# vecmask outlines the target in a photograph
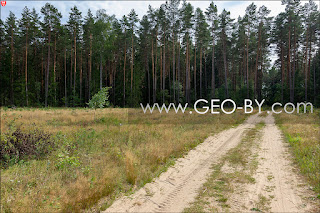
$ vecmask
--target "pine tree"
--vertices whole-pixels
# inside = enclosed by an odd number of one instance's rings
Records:
[[[26,106],[30,105],[28,103],[28,53],[29,37],[28,39],[31,22],[31,12],[28,7],[23,8],[22,17],[19,24],[20,26],[21,32],[25,38],[25,90]]]
[[[269,44],[268,37],[270,37],[269,30],[270,32],[270,23],[272,19],[272,18],[268,17],[270,10],[268,10],[265,6],[261,6],[258,11],[258,39],[255,64],[254,81],[254,98],[257,98],[258,95],[260,100],[261,98],[262,82],[262,69],[258,74],[258,71],[259,63],[261,68],[263,67],[263,61],[264,54],[269,54],[268,50]]]
[[[274,20],[269,16],[270,12],[264,5],[257,10],[256,5],[250,4],[242,16],[234,23],[226,9],[218,16],[216,6],[212,1],[204,14],[198,7],[194,12],[193,6],[185,1],[170,0],[156,8],[150,8],[139,24],[135,10],[118,20],[101,8],[94,17],[89,9],[83,24],[81,14],[77,7],[72,7],[67,24],[60,24],[61,15],[55,7],[48,3],[41,8],[42,21],[35,9],[24,8],[20,20],[11,12],[4,23],[0,20],[0,88],[4,91],[0,96],[2,103],[20,106],[69,106],[83,106],[99,88],[106,86],[112,87],[110,99],[113,105],[134,106],[139,102],[180,101],[185,95],[185,102],[192,103],[194,99],[207,97],[234,98],[237,102],[247,97],[266,98],[270,104],[274,101],[319,101],[319,96],[316,92],[319,86],[318,79],[319,36],[320,16],[317,6],[312,0],[300,6],[300,0],[283,0],[286,10],[278,14]],[[278,57],[272,68],[270,63],[274,57]],[[271,45],[275,47],[275,55],[273,55]],[[130,100],[126,101],[126,96],[130,96]],[[127,62],[130,67],[128,72]],[[23,98],[17,99],[18,95]]]
[[[212,39],[212,61],[211,80],[211,98],[214,98],[215,96],[215,86],[216,88],[215,81],[215,45],[216,33],[218,26],[218,13],[217,6],[212,2],[211,2],[209,7],[208,7],[206,12],[207,18],[211,25],[210,28]]]
[[[199,8],[197,8],[195,14],[196,14],[195,17],[196,17],[195,22],[196,27],[195,30],[195,41],[197,42],[197,46],[200,52],[199,54],[200,58],[200,71],[199,76],[200,84],[199,82],[200,88],[200,98],[204,97],[203,96],[202,88],[203,84],[202,80],[203,76],[202,72],[203,70],[202,63],[203,59],[202,57],[204,50],[205,52],[206,47],[208,44],[210,33],[209,35],[208,27],[209,27],[206,21],[206,19],[201,9]]]
[[[74,72],[73,81],[74,79],[73,86],[73,106],[75,106],[76,88],[76,82],[77,64],[77,40],[79,36],[81,28],[82,21],[82,17],[81,13],[77,7],[75,6],[74,6],[69,14],[68,26],[73,38],[73,42],[74,54],[73,58],[74,60]]]
[[[127,45],[127,37],[128,25],[128,20],[126,16],[123,16],[122,20],[121,20],[122,36],[122,41],[124,44],[124,49],[123,53],[124,55],[123,66],[123,105],[125,108],[126,102],[126,67]]]
[[[64,88],[63,86],[64,92],[64,106],[67,107],[68,107],[68,96],[67,77],[67,52],[69,49],[70,47],[70,53],[71,51],[71,47],[69,46],[70,42],[70,39],[68,29],[66,26],[62,26],[59,32],[60,32],[60,36],[61,40],[60,41],[61,49],[61,53],[63,53],[63,61],[64,79]],[[69,71],[72,73],[72,70]]]
[[[256,13],[256,5],[253,3],[246,8],[246,13],[244,18],[246,27],[247,34],[246,37],[246,76],[247,94],[247,98],[251,97],[250,96],[249,91],[250,82],[249,81],[250,74],[249,67],[249,46],[250,42],[249,42],[252,32],[256,27],[256,18],[257,20]]]
[[[3,56],[5,52],[4,47],[5,37],[5,33],[4,24],[2,20],[0,18],[0,85],[2,85],[2,86],[7,84],[6,78],[5,77],[6,73],[4,72],[4,68],[5,62],[4,64]],[[5,100],[4,102],[5,97],[5,93],[3,92],[0,95],[0,103],[2,106],[6,105]],[[5,90],[1,90],[3,91]]]
[[[184,38],[183,38],[186,51],[185,56],[185,68],[186,72],[185,77],[186,75],[185,86],[185,90],[186,102],[190,104],[190,93],[191,87],[190,80],[191,82],[190,69],[190,48],[191,32],[193,25],[193,15],[194,17],[193,11],[193,7],[190,3],[186,3],[186,1],[184,1],[181,10],[181,22],[182,28],[181,30],[184,35]]]
[[[152,66],[153,90],[153,103],[157,102],[156,101],[157,85],[157,45],[158,39],[157,41],[158,33],[158,28],[159,24],[157,20],[158,14],[158,10],[154,10],[149,4],[148,14],[148,18],[150,23],[151,33],[152,38],[151,39],[151,54]]]
[[[222,44],[222,51],[224,68],[224,72],[225,90],[225,97],[228,98],[229,98],[228,84],[227,75],[228,71],[227,60],[227,33],[231,28],[231,24],[233,20],[233,19],[230,18],[230,12],[229,12],[224,9],[220,15],[219,14],[220,21],[219,25],[220,33],[220,37]]]
[[[134,58],[135,52],[134,45],[134,41],[136,29],[136,23],[139,21],[138,16],[135,11],[133,8],[128,15],[128,23],[130,27],[131,41],[131,82],[130,86],[131,96],[131,107],[133,103],[133,92],[134,94],[133,86],[134,72],[133,74],[134,64]]]
[[[308,1],[310,2],[304,5],[302,9],[303,13],[303,20],[305,28],[304,40],[305,42],[305,58],[304,62],[305,86],[305,101],[308,101],[308,81],[310,81],[311,58],[313,53],[312,52],[313,49],[312,46],[315,45],[316,39],[316,30],[318,26],[317,25],[317,16],[319,13],[317,6],[312,0]],[[299,3],[283,2],[288,4],[286,8],[289,16],[293,16],[295,12],[294,7]],[[295,4],[293,5],[291,7],[291,4]]]
[[[173,99],[175,103],[176,101],[176,92],[175,85],[177,84],[176,79],[176,42],[179,26],[179,10],[180,0],[170,0],[168,7],[168,19],[170,22],[170,28],[172,43],[172,75],[173,95]]]
[[[41,22],[40,17],[35,8],[33,8],[31,12],[31,20],[29,32],[29,44],[30,50],[29,52],[33,51],[33,55],[31,53],[30,62],[32,62],[27,64],[33,65],[32,70],[28,71],[28,80],[30,87],[28,87],[28,91],[33,92],[30,90],[33,90],[35,98],[34,103],[40,104],[41,84],[43,80],[43,75],[41,74],[43,62],[42,64],[42,54],[39,54],[44,42],[39,38],[43,38],[44,36],[41,30]],[[36,82],[33,84],[30,82]],[[30,100],[29,103],[30,105]]]
[[[281,103],[284,103],[284,97],[285,77],[285,64],[284,60],[285,54],[285,46],[284,48],[285,42],[285,34],[286,34],[284,25],[285,23],[285,13],[279,13],[275,19],[274,24],[272,42],[276,44],[277,47],[276,52],[277,50],[279,60],[277,61],[280,61],[281,79]]]
[[[87,68],[88,66],[87,77],[87,101],[91,99],[91,90],[92,70],[92,61],[93,47],[92,49],[93,36],[94,20],[93,15],[90,9],[88,9],[87,16],[85,17],[85,21],[83,27],[84,34],[83,38],[84,37],[85,48],[87,52],[88,62]]]
[[[149,59],[148,54],[149,56],[150,36],[150,23],[147,16],[145,14],[140,22],[140,34],[139,32],[140,41],[141,47],[140,45],[141,51],[141,57],[143,57],[144,64],[143,69],[144,67],[144,73],[146,73],[147,77],[146,83],[147,85],[148,103],[152,102],[151,101],[151,87],[150,80],[149,63]]]
[[[288,33],[287,34],[287,73],[288,77],[289,85],[290,103],[294,101],[294,95],[293,90],[294,92],[293,84],[292,63],[291,59],[292,53],[292,39],[293,29],[292,31],[293,26],[295,13],[298,8],[299,8],[300,0],[282,0],[282,4],[285,4],[286,6],[286,12],[285,12],[287,24]]]
[[[60,14],[57,9],[57,8],[52,5],[48,3],[47,2],[45,6],[41,8],[41,13],[43,14],[44,18],[43,22],[42,23],[43,30],[46,32],[48,38],[47,43],[48,47],[47,62],[47,66],[45,74],[45,107],[49,106],[48,105],[48,90],[49,82],[50,62],[50,54],[51,38],[51,34],[55,26],[60,22],[60,18],[62,18],[61,12]]]
[[[5,28],[6,33],[7,37],[6,39],[10,45],[10,56],[11,60],[10,67],[11,72],[10,73],[10,95],[11,105],[14,105],[14,85],[14,71],[13,73],[14,67],[15,48],[15,42],[17,35],[16,36],[17,27],[16,22],[17,24],[16,16],[10,11],[8,18],[6,19]]]

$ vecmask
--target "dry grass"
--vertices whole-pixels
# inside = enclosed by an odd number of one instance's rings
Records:
[[[268,111],[262,111],[259,115],[260,117],[264,117],[263,118],[268,116]]]
[[[295,161],[298,165],[302,173],[307,177],[310,182],[314,187],[314,191],[318,193],[318,197],[320,200],[320,124],[320,111],[315,109],[314,113],[300,114],[295,113],[291,114],[282,113],[275,116],[277,124],[279,125],[283,132],[287,140],[290,145]]]
[[[239,112],[231,115],[193,115],[189,117],[185,115],[175,115],[174,113],[141,117],[141,110],[135,109],[111,109],[96,110],[96,120],[94,120],[94,111],[86,109],[25,109],[7,110],[1,109],[1,133],[9,132],[9,127],[20,126],[22,130],[26,131],[37,128],[54,135],[58,148],[45,158],[41,160],[21,161],[16,164],[1,170],[1,206],[2,212],[77,212],[91,207],[104,197],[103,208],[110,204],[117,195],[124,193],[129,193],[134,189],[142,186],[164,171],[179,157],[203,141],[210,134],[214,134],[242,122],[247,115]]]

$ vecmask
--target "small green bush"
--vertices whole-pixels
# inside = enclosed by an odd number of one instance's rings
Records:
[[[56,166],[57,169],[61,170],[66,169],[72,167],[76,167],[80,166],[80,164],[79,157],[74,156],[70,156],[67,154],[62,153],[58,154],[58,161],[55,166]]]
[[[94,109],[101,108],[106,107],[104,106],[109,106],[109,104],[110,104],[108,100],[109,96],[109,91],[110,87],[103,87],[99,92],[95,94],[89,102],[88,105],[89,107]]]
[[[102,108],[106,106],[109,106],[110,104],[108,100],[109,98],[109,89],[112,87],[103,87],[99,92],[95,94],[89,102],[90,103],[87,103],[89,107],[94,109],[95,111],[98,108]],[[94,114],[94,121],[95,119],[95,112]]]

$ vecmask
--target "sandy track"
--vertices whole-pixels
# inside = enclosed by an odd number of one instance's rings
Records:
[[[305,199],[313,193],[308,189],[306,185],[304,187],[302,181],[296,173],[292,164],[288,150],[287,144],[283,143],[282,134],[278,127],[274,123],[274,117],[270,114],[265,119],[266,126],[263,130],[260,144],[259,159],[259,165],[256,173],[254,177],[257,183],[248,186],[248,196],[244,196],[247,198],[246,203],[248,207],[254,203],[258,203],[259,196],[264,196],[267,198],[271,198],[268,207],[271,212],[298,212],[309,211],[313,209],[312,204]]]
[[[253,176],[255,180],[255,184],[245,184],[238,187],[234,194],[231,195],[229,204],[231,212],[241,212],[256,209],[273,212],[301,212],[320,211],[316,209],[319,204],[316,204],[317,200],[313,202],[309,199],[311,196],[315,197],[313,193],[295,170],[292,164],[290,153],[288,153],[288,144],[284,143],[280,129],[275,125],[273,116],[270,113],[265,119],[266,125],[262,131],[261,139],[258,140],[260,148],[254,151],[258,153],[259,164],[257,170]],[[265,200],[263,204],[261,202],[262,197]],[[261,204],[264,206],[261,208]]]
[[[257,114],[249,117],[247,121],[237,127],[226,130],[214,136],[209,137],[201,144],[191,151],[184,157],[177,160],[175,165],[171,167],[152,182],[147,184],[142,188],[132,195],[123,197],[115,201],[105,212],[180,212],[192,202],[196,196],[199,189],[206,180],[207,176],[211,172],[210,168],[213,163],[218,161],[220,157],[224,155],[228,150],[236,146],[241,141],[242,135],[246,129],[254,127],[254,125],[260,121],[260,119]]]

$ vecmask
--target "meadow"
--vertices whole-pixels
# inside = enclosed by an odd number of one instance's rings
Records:
[[[231,115],[222,114],[216,115],[198,115],[174,114],[176,113],[144,115],[141,109],[126,109],[112,108],[93,110],[85,108],[54,108],[48,109],[26,108],[19,108],[15,109],[1,108],[1,209],[5,212],[79,212],[83,210],[93,211],[106,209],[116,197],[125,194],[129,194],[149,182],[174,163],[176,158],[180,157],[196,146],[209,136],[242,123],[248,115],[238,112]]]

